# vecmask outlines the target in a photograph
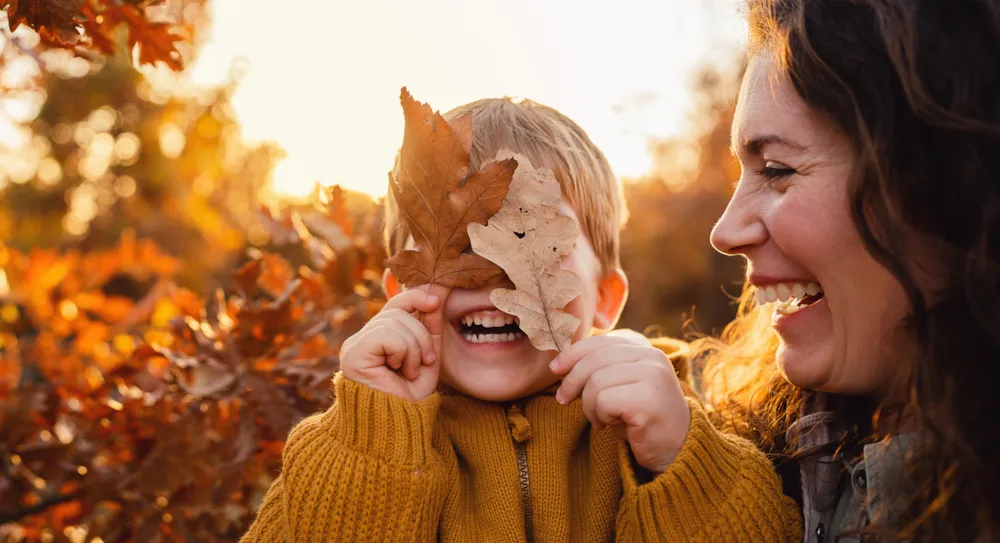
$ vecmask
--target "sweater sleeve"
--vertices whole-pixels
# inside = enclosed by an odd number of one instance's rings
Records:
[[[688,398],[691,411],[691,427],[681,450],[668,469],[648,482],[642,483],[627,445],[623,442],[620,456],[623,484],[623,496],[617,518],[617,541],[662,541],[718,542],[749,541],[787,542],[802,540],[801,518],[797,504],[782,493],[781,483],[768,458],[749,441],[720,431],[713,426],[696,399]]]
[[[282,472],[267,493],[253,524],[240,543],[288,541],[303,542],[368,541],[430,541],[436,538],[439,521],[448,492],[448,467],[439,449],[446,442],[434,433],[440,398],[436,393],[419,402],[410,402],[350,381],[339,374],[334,378],[336,402],[328,411],[306,418],[292,430],[284,448]]]

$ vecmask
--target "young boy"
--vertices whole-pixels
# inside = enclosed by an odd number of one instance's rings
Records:
[[[619,265],[619,230],[626,213],[619,185],[606,160],[580,127],[553,109],[532,102],[490,98],[446,113],[446,120],[471,112],[474,126],[469,164],[473,172],[504,148],[525,155],[535,167],[552,169],[563,190],[563,211],[576,219],[581,232],[574,249],[561,265],[581,278],[585,291],[565,309],[582,321],[571,346],[557,357],[553,351],[537,351],[521,333],[489,333],[514,321],[491,304],[488,294],[498,283],[475,290],[431,288],[404,289],[389,271],[384,282],[389,301],[381,312],[344,344],[341,353],[342,372],[334,378],[336,402],[327,412],[309,417],[293,429],[285,447],[283,471],[270,490],[244,542],[269,541],[323,542],[336,541],[650,541],[687,539],[720,541],[784,539],[780,485],[768,460],[749,443],[716,432],[697,402],[684,397],[690,389],[686,367],[680,382],[667,354],[681,362],[682,344],[666,341],[655,347],[639,334],[618,331],[591,337],[591,331],[613,329],[628,294],[627,280]],[[387,242],[392,255],[413,242],[392,201],[387,206]],[[716,520],[734,514],[747,519],[748,532],[719,533]],[[739,491],[748,480],[759,490],[750,498]]]

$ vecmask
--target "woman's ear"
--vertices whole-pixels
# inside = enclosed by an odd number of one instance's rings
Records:
[[[596,305],[593,326],[604,331],[614,328],[621,314],[628,296],[628,278],[620,268],[616,268],[606,274],[598,283]]]
[[[384,271],[382,279],[382,287],[387,299],[395,296],[402,291],[402,286],[394,274],[387,267]]]

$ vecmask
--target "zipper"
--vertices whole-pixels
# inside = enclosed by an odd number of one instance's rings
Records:
[[[507,409],[507,416],[517,460],[518,475],[520,483],[526,542],[533,543],[532,507],[530,497],[530,484],[526,446],[527,440],[531,438],[531,428],[526,418],[516,404],[510,404]]]

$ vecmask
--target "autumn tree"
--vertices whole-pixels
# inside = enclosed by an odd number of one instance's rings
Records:
[[[278,152],[271,146],[251,147],[242,142],[229,103],[232,86],[188,95],[163,91],[160,71],[137,72],[136,64],[160,63],[177,70],[197,40],[200,2],[169,2],[176,25],[154,22],[155,4],[141,1],[4,2],[11,33],[4,34],[3,67],[28,74],[0,96],[29,113],[10,121],[23,141],[0,161],[0,379],[0,541],[235,541],[252,519],[257,503],[278,471],[284,438],[295,420],[330,405],[329,378],[336,369],[339,344],[381,307],[379,219],[375,204],[336,189],[320,191],[312,204],[277,210],[261,208],[255,199]]]

